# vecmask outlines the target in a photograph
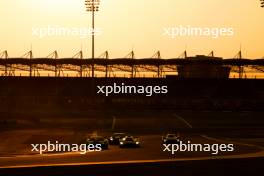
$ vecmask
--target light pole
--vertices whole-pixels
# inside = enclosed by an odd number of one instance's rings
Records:
[[[85,0],[86,10],[86,11],[91,12],[92,12],[92,58],[93,62],[95,58],[95,21],[94,23],[95,19],[95,12],[98,12],[99,10],[100,0]],[[94,62],[92,64],[92,77],[94,78],[95,75]]]

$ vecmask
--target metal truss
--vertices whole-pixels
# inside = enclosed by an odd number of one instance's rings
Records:
[[[73,73],[72,75],[79,77],[91,77],[91,73],[94,65],[95,72],[100,73],[101,77],[117,77],[120,72],[128,75],[132,78],[137,77],[142,77],[142,75],[149,74],[154,76],[152,77],[163,77],[167,74],[177,74],[177,67],[181,65],[198,64],[203,64],[222,65],[231,67],[233,72],[239,74],[239,78],[245,78],[247,73],[255,72],[260,73],[264,73],[264,59],[246,59],[242,57],[242,52],[240,51],[234,58],[217,60],[211,59],[201,61],[193,59],[190,59],[194,57],[188,57],[186,51],[177,58],[167,59],[162,59],[160,51],[156,52],[151,58],[136,59],[134,51],[131,51],[129,54],[122,58],[113,59],[109,59],[109,54],[107,50],[97,58],[93,59],[84,59],[82,50],[70,58],[59,58],[59,54],[56,50],[44,58],[34,58],[32,50],[22,56],[17,58],[10,58],[7,51],[0,52],[0,71],[2,76],[17,76],[17,73],[24,72],[29,76],[42,76],[42,72],[49,72],[56,77],[64,77],[69,76],[69,72]],[[213,51],[209,54],[208,58],[214,58],[214,53]]]

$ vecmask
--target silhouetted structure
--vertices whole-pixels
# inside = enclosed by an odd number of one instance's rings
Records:
[[[95,12],[98,12],[99,10],[100,0],[85,0],[86,9],[87,10],[85,11],[92,12],[92,31],[93,29],[92,38],[92,59],[96,58],[95,57]],[[95,72],[94,65],[92,65],[92,77],[96,76],[95,75]]]
[[[180,78],[218,78],[216,79],[225,78],[229,78],[231,67],[227,66],[210,64],[210,62],[214,62],[215,61],[219,62],[223,61],[223,58],[210,56],[197,55],[196,57],[190,57],[186,59],[190,61],[195,61],[198,63],[194,64],[182,65],[178,66],[178,74]]]
[[[84,59],[82,51],[81,51],[71,58],[59,58],[57,50],[45,58],[33,58],[33,52],[31,51],[19,58],[9,58],[7,51],[0,53],[0,71],[2,71],[2,76],[18,76],[15,72],[28,72],[27,75],[32,76],[44,76],[39,73],[43,71],[49,72],[56,77],[65,77],[69,76],[64,72],[74,72],[73,76],[82,77],[93,77],[92,71],[101,72],[101,76],[95,76],[98,77],[124,77],[124,74],[130,74],[130,78],[141,77],[146,77],[141,75],[151,73],[155,75],[155,77],[165,77],[170,74],[174,75],[178,74],[183,77],[208,77],[209,74],[213,78],[221,78],[228,77],[228,73],[230,70],[233,72],[239,73],[239,78],[243,78],[245,68],[253,70],[256,72],[264,73],[264,59],[254,59],[256,60],[242,58],[241,50],[236,57],[229,59],[222,59],[212,56],[187,57],[187,53],[185,52],[183,57],[168,59],[161,59],[161,55],[159,51],[152,58],[135,59],[135,54],[133,50],[130,54],[123,58],[109,59],[109,54],[107,51],[100,57],[93,59]],[[186,76],[192,73],[196,73],[197,76]],[[205,68],[208,72],[201,73]],[[207,66],[202,69],[201,65]],[[202,71],[198,74],[198,70]]]

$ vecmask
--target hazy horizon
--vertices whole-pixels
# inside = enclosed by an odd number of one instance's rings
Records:
[[[186,48],[188,55],[207,54],[214,49],[216,56],[227,58],[231,58],[237,53],[242,45],[243,55],[246,58],[262,58],[264,55],[264,28],[263,17],[264,11],[258,0],[231,0],[227,1],[217,0],[158,0],[154,1],[146,0],[101,0],[100,11],[96,15],[96,26],[102,30],[102,34],[96,37],[96,56],[98,56],[106,50],[108,50],[111,58],[118,58],[123,57],[133,49],[137,58],[143,58],[150,57],[158,50],[160,50],[163,58],[177,58]],[[40,38],[32,35],[32,28],[62,27],[69,28],[91,27],[91,14],[85,11],[84,0],[2,0],[0,3],[1,9],[0,13],[2,20],[0,51],[8,50],[10,57],[19,57],[31,49],[31,44],[34,53],[34,57],[44,57],[57,49],[59,53],[59,57],[71,57],[82,49],[85,57],[90,57],[91,39],[77,36],[52,36]],[[222,36],[218,38],[214,38],[206,36],[178,36],[174,38],[164,35],[164,28],[169,28],[181,26],[188,26],[206,28],[234,28],[234,36]]]

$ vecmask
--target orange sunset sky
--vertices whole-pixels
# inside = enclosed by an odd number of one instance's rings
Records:
[[[137,58],[143,58],[152,56],[156,50],[160,50],[163,58],[173,58],[178,57],[187,47],[188,55],[207,54],[213,49],[217,56],[221,56],[227,58],[233,57],[238,51],[241,44],[243,51],[244,57],[251,58],[260,58],[264,56],[264,9],[260,7],[260,0],[150,0],[101,0],[100,12],[96,13],[96,26],[102,30],[102,34],[96,37],[96,57],[106,50],[108,50],[111,58],[122,57],[134,48]],[[44,57],[56,49],[59,53],[59,57],[71,57],[82,48],[86,57],[90,57],[91,37],[85,38],[80,38],[80,36],[49,36],[41,38],[32,34],[33,29],[51,26],[70,28],[91,27],[91,14],[85,11],[84,0],[0,0],[1,32],[0,52],[4,50],[8,50],[10,57],[17,57],[21,56],[32,47],[35,57]],[[164,28],[180,26],[179,25],[196,27],[223,28],[234,28],[234,36],[222,36],[216,39],[208,36],[185,36],[172,38],[168,36],[164,35]]]

